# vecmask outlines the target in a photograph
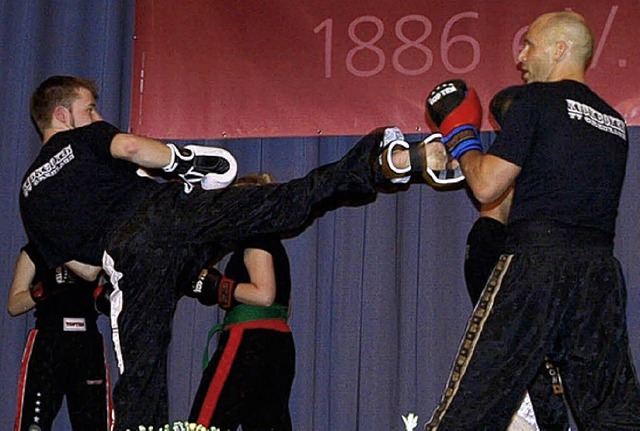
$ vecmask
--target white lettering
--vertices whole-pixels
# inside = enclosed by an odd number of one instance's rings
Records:
[[[29,193],[33,190],[33,188],[46,179],[54,176],[67,164],[74,159],[73,151],[70,145],[69,145],[56,154],[47,162],[29,174],[22,186],[22,190],[24,197],[28,197]]]
[[[447,83],[441,88],[439,87],[435,89],[436,93],[431,97],[428,100],[428,104],[432,105],[436,103],[443,97],[456,91],[456,86],[452,83]]]
[[[566,99],[567,105],[567,111],[570,119],[574,120],[583,121],[598,129],[615,135],[625,140],[626,140],[626,125],[624,121],[618,118],[604,114],[587,105],[570,99]]]

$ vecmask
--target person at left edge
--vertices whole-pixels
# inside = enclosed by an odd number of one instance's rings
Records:
[[[7,307],[10,315],[19,316],[35,308],[35,328],[30,330],[24,350],[18,385],[18,399],[13,431],[50,430],[65,397],[71,425],[74,431],[88,430],[109,431],[112,424],[110,382],[104,354],[104,342],[97,326],[98,314],[94,305],[94,297],[104,288],[95,281],[84,281],[63,265],[50,270],[32,243],[28,243],[22,248],[17,260],[9,294]]]

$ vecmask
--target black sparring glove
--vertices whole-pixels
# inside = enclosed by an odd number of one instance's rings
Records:
[[[188,286],[184,292],[186,296],[195,298],[201,303],[208,306],[217,304],[222,308],[226,310],[232,307],[236,302],[233,295],[237,284],[235,280],[228,278],[214,267],[210,265],[203,269],[196,280]]]
[[[172,151],[171,162],[163,168],[164,172],[174,175],[181,179],[184,183],[184,187],[185,193],[190,193],[195,184],[200,184],[204,190],[217,189],[228,186],[235,179],[237,172],[237,163],[232,154],[221,148],[209,146],[191,145],[187,145],[183,147],[179,147],[173,144],[167,144]]]
[[[74,284],[79,280],[74,273],[64,266],[60,266],[50,270],[43,276],[47,279],[34,279],[29,288],[29,292],[31,297],[36,304],[40,303],[45,300],[60,293],[69,288],[69,285]]]
[[[431,118],[442,134],[442,142],[447,148],[452,157],[458,159],[469,150],[477,150],[482,151],[482,146],[479,136],[479,131],[482,121],[482,108],[474,88],[468,88],[464,81],[459,79],[444,82],[433,89],[427,99],[427,109]]]
[[[491,113],[497,124],[501,127],[503,126],[505,114],[515,100],[520,97],[520,95],[523,90],[523,86],[510,86],[496,93],[491,100],[489,105]]]
[[[405,183],[410,180],[411,174],[418,173],[430,184],[434,186],[459,183],[465,179],[464,175],[459,167],[452,168],[447,159],[445,148],[441,143],[442,136],[438,133],[431,134],[421,142],[406,142],[403,133],[396,127],[389,127],[384,130],[383,138],[380,144],[380,152],[378,160],[383,175],[393,183]],[[398,168],[393,162],[393,152],[397,149],[409,151],[409,165],[404,168]],[[434,164],[442,165],[437,170],[428,166],[430,158]],[[434,145],[434,148],[442,148],[441,155],[439,150],[433,150],[429,156],[429,145]]]
[[[110,295],[114,290],[113,286],[105,277],[101,277],[99,283],[96,287],[93,292],[94,304],[96,311],[107,316],[110,316]]]

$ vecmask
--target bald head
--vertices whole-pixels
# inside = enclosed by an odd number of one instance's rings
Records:
[[[593,49],[593,36],[584,18],[580,15],[571,11],[563,11],[544,14],[537,18],[532,25],[539,25],[549,43],[566,42],[569,47],[569,52],[573,60],[585,68],[591,58]]]
[[[593,46],[593,39],[590,29],[582,16],[572,11],[563,11],[543,14],[530,25],[524,40],[524,44],[518,56],[524,80],[528,83],[539,81],[546,82],[568,79],[584,82],[584,76],[592,54]]]

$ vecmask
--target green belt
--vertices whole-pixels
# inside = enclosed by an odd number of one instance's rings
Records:
[[[203,356],[203,371],[209,363],[209,355],[208,348],[211,340],[216,333],[223,331],[226,326],[239,323],[257,320],[277,318],[287,320],[289,312],[288,307],[280,304],[274,304],[268,307],[250,305],[246,304],[238,304],[231,309],[226,313],[222,323],[214,325],[209,330]]]

